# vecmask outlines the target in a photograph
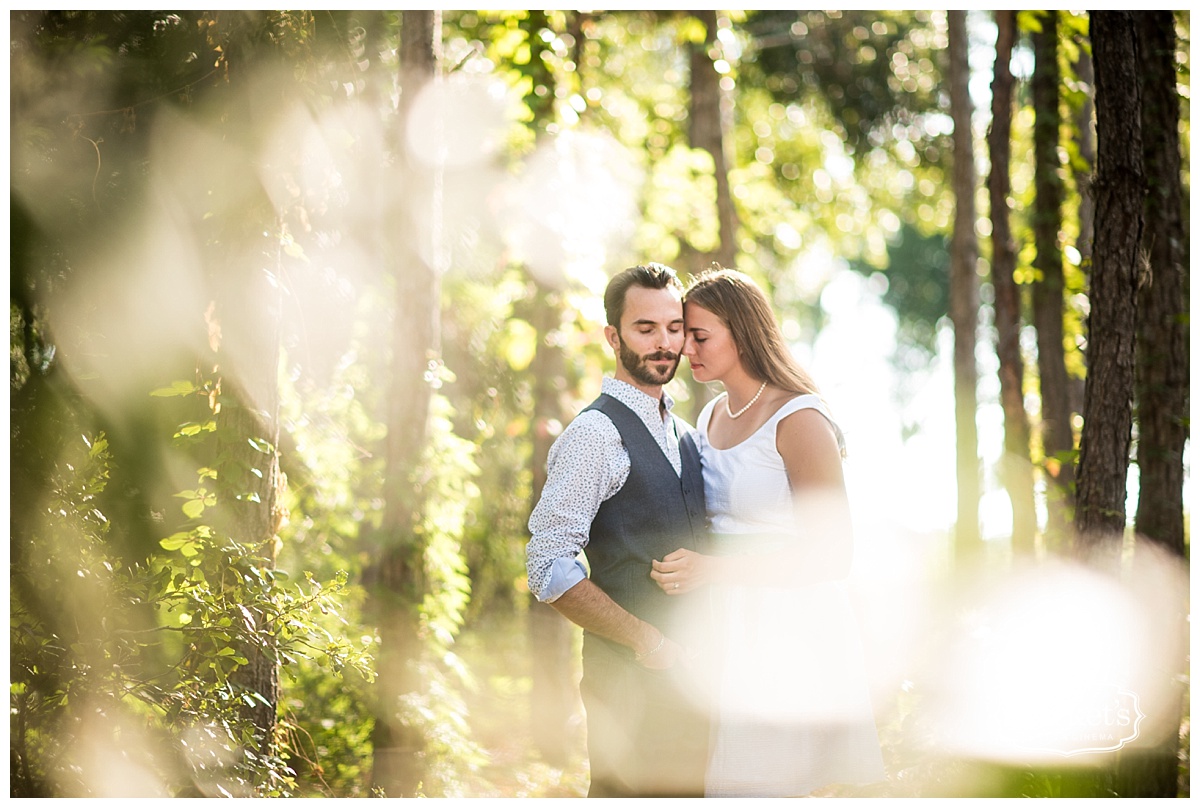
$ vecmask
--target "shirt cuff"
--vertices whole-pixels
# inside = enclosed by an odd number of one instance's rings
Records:
[[[538,596],[538,600],[547,603],[555,601],[565,592],[587,577],[586,567],[576,558],[557,558],[552,563],[546,582]]]

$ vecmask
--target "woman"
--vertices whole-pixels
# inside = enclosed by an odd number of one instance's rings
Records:
[[[680,549],[653,563],[652,578],[670,595],[680,594],[711,585],[716,642],[714,728],[706,777],[706,796],[801,796],[827,785],[882,781],[882,763],[854,616],[843,585],[852,561],[851,517],[842,473],[843,441],[813,382],[789,353],[766,296],[746,274],[716,266],[697,278],[684,297],[686,339],[683,351],[698,382],[722,382],[726,392],[709,402],[698,417],[697,428],[707,502],[714,535],[711,555]]]

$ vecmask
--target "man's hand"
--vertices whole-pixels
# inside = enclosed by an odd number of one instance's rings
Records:
[[[678,595],[691,591],[712,581],[716,559],[690,550],[681,548],[665,556],[662,561],[652,560],[651,576],[667,595]]]
[[[574,623],[589,631],[626,646],[633,651],[638,662],[647,668],[664,669],[671,667],[685,657],[682,647],[663,635],[659,629],[633,615],[618,605],[590,579],[585,579],[569,589],[550,605]]]

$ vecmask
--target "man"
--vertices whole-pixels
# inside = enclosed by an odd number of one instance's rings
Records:
[[[708,734],[707,718],[693,689],[688,663],[693,595],[667,596],[650,577],[653,561],[680,547],[700,549],[707,524],[699,456],[689,426],[670,413],[673,402],[662,388],[675,374],[684,340],[681,284],[671,268],[653,263],[627,269],[612,278],[605,292],[606,339],[617,357],[615,376],[602,379],[602,394],[570,423],[549,450],[547,483],[528,523],[527,567],[531,592],[584,629],[582,696],[586,711],[591,774],[590,797],[645,796],[702,796]],[[585,547],[591,575],[578,558]]]

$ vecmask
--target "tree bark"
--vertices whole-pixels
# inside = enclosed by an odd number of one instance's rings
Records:
[[[1149,273],[1139,281],[1136,391],[1138,438],[1137,457],[1141,483],[1136,522],[1139,538],[1156,543],[1177,557],[1185,556],[1182,485],[1184,480],[1183,450],[1188,437],[1189,371],[1188,317],[1189,313],[1189,248],[1182,203],[1179,131],[1179,103],[1174,62],[1175,42],[1173,14],[1167,10],[1137,14],[1143,84],[1142,125],[1147,186],[1144,252],[1149,258]]]
[[[717,46],[717,12],[713,10],[688,12],[704,25],[706,33],[704,41],[690,47],[690,89],[691,105],[688,121],[689,142],[692,148],[703,149],[711,155],[714,167],[717,215],[719,226],[719,242],[715,252],[701,253],[688,244],[683,251],[684,264],[679,269],[694,276],[716,262],[726,267],[736,266],[738,219],[731,192],[728,173],[730,161],[727,156],[726,136],[727,125],[719,74],[715,68],[712,53]],[[691,397],[690,420],[694,423],[712,394],[709,387],[694,380],[688,372],[687,376]]]
[[[403,134],[413,102],[424,87],[436,78],[440,48],[440,11],[402,11],[400,67],[401,93],[394,153],[396,187],[390,189],[397,234],[386,243],[383,260],[394,269],[395,309],[391,339],[392,367],[388,403],[383,517],[374,564],[368,572],[373,609],[381,639],[378,661],[378,700],[373,734],[374,760],[371,785],[391,797],[418,796],[425,778],[425,740],[421,726],[401,709],[404,696],[420,692],[423,684],[416,668],[422,652],[419,611],[425,594],[424,545],[417,530],[423,506],[423,491],[413,478],[425,450],[432,387],[428,375],[439,360],[440,286],[438,271],[418,247],[425,235],[418,224],[422,204],[436,212],[435,184],[408,155]]]
[[[1064,190],[1060,173],[1059,144],[1061,120],[1059,102],[1060,74],[1057,58],[1057,11],[1049,11],[1042,17],[1042,30],[1032,35],[1035,58],[1031,89],[1035,118],[1034,132],[1035,194],[1032,222],[1036,253],[1034,264],[1037,274],[1032,293],[1033,319],[1037,332],[1038,360],[1041,400],[1041,437],[1047,481],[1047,544],[1054,549],[1063,549],[1068,540],[1069,507],[1074,465],[1074,444],[1068,378],[1064,358],[1064,277],[1059,239]]]
[[[981,489],[981,474],[976,423],[978,373],[975,358],[979,300],[979,285],[977,272],[978,246],[975,230],[976,210],[974,196],[977,184],[971,123],[973,108],[969,92],[968,44],[965,11],[948,11],[949,34],[948,39],[950,98],[954,129],[953,183],[956,205],[950,264],[950,314],[954,330],[954,367],[958,500],[955,545],[956,560],[964,562],[974,560],[982,550],[979,526],[979,504]]]
[[[1080,266],[1086,276],[1092,265],[1095,216],[1095,193],[1093,184],[1096,159],[1094,89],[1095,81],[1091,55],[1085,41],[1077,41],[1078,57],[1074,64],[1075,76],[1085,88],[1079,108],[1075,112],[1074,135],[1076,139],[1079,160],[1071,163],[1076,188],[1079,196],[1077,249],[1080,255]],[[1068,381],[1068,398],[1071,413],[1082,413],[1085,382],[1083,378],[1070,377]]]
[[[280,320],[281,302],[278,289],[272,289],[261,272],[254,272],[243,262],[240,266],[250,283],[233,287],[219,306],[226,349],[234,341],[242,341],[241,360],[235,368],[223,368],[222,386],[227,392],[226,401],[218,417],[219,427],[231,437],[225,450],[231,458],[227,468],[245,470],[236,487],[243,499],[224,503],[221,507],[232,537],[254,549],[263,569],[275,569],[281,513],[278,494],[283,484],[279,461],[278,379],[280,355]],[[279,663],[272,638],[264,631],[265,616],[255,604],[244,604],[254,617],[258,640],[240,647],[248,662],[233,673],[233,681],[264,699],[241,708],[262,736],[261,754],[274,750],[279,694]],[[264,452],[254,448],[251,442],[265,441],[271,447]],[[253,468],[261,472],[261,477],[250,472]]]
[[[1132,426],[1138,256],[1143,226],[1144,188],[1140,92],[1139,88],[1136,29],[1133,12],[1091,12],[1090,29],[1095,63],[1098,151],[1096,238],[1088,323],[1088,370],[1076,500],[1076,550],[1101,564],[1116,564],[1126,523],[1126,482]]]
[[[693,45],[690,50],[690,77],[691,107],[688,120],[690,145],[710,153],[713,160],[717,197],[716,201],[719,226],[719,244],[715,252],[705,256],[701,267],[686,267],[691,272],[705,268],[714,260],[729,268],[735,265],[737,250],[736,236],[738,224],[737,214],[733,203],[728,176],[729,161],[726,154],[725,121],[719,75],[714,66],[712,50],[717,47],[717,12],[713,10],[688,12],[705,26],[706,35],[703,43]]]
[[[1189,397],[1188,290],[1189,249],[1182,208],[1179,129],[1179,99],[1176,87],[1174,14],[1168,10],[1136,14],[1142,94],[1142,132],[1147,188],[1143,255],[1150,259],[1138,291],[1135,386],[1139,493],[1135,524],[1136,539],[1133,564],[1150,568],[1165,557],[1185,559],[1183,486],[1184,478],[1183,451],[1188,435]],[[1125,750],[1119,758],[1117,779],[1122,797],[1174,797],[1178,795],[1179,727],[1182,715],[1182,684],[1187,668],[1187,603],[1181,600],[1159,618],[1174,640],[1170,663],[1162,671],[1164,699],[1159,712],[1164,720],[1156,721],[1153,747]]]
[[[1037,522],[1034,499],[1034,484],[1030,454],[1030,432],[1023,391],[1024,365],[1020,347],[1021,301],[1020,289],[1014,277],[1016,265],[1016,247],[1012,234],[1010,215],[1010,172],[1013,84],[1010,62],[1016,37],[1016,15],[1014,11],[996,11],[995,15],[997,30],[996,56],[992,89],[992,122],[988,137],[991,166],[988,180],[993,240],[992,274],[1001,401],[1005,425],[1004,452],[1000,462],[1000,474],[1009,496],[1013,514],[1012,545],[1014,555],[1030,556],[1034,553]]]
[[[215,351],[223,402],[217,417],[219,431],[227,442],[219,450],[228,457],[227,469],[243,471],[239,479],[221,478],[223,493],[216,518],[223,530],[257,555],[263,569],[275,569],[281,515],[277,498],[283,481],[279,463],[279,377],[282,305],[281,289],[270,279],[281,275],[282,254],[278,240],[285,223],[272,214],[268,199],[263,195],[245,208],[231,203],[212,223],[221,223],[219,235],[209,237],[214,250],[208,275],[213,284],[209,345]],[[274,753],[279,694],[279,665],[273,636],[268,635],[262,610],[252,602],[244,607],[253,618],[256,640],[242,643],[240,649],[248,661],[231,675],[231,680],[263,699],[239,709],[260,734],[260,754]],[[256,99],[249,84],[258,49],[250,31],[242,31],[226,45],[236,92],[226,119],[233,121],[253,121]],[[241,191],[260,195],[263,189],[250,179]],[[237,194],[236,188],[215,188],[216,194]]]

